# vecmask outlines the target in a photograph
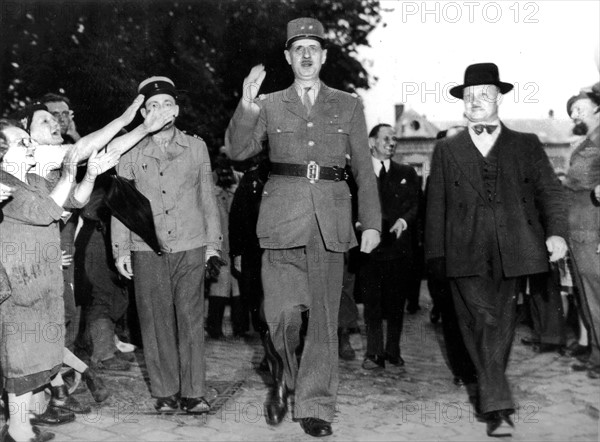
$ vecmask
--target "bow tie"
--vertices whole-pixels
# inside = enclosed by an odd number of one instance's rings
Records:
[[[492,134],[496,129],[499,126],[495,125],[491,125],[477,124],[472,126],[473,129],[476,134],[479,135],[485,130],[488,134]]]

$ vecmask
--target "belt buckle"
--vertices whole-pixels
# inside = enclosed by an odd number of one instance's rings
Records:
[[[314,161],[310,161],[307,166],[307,171],[306,176],[313,185],[315,183],[319,180],[320,176],[320,166]]]

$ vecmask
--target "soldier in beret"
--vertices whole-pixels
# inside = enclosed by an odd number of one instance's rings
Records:
[[[299,18],[288,22],[284,55],[294,74],[295,81],[289,88],[264,96],[256,97],[266,73],[262,65],[254,66],[244,82],[244,95],[229,125],[225,140],[230,146],[233,159],[241,160],[257,154],[268,140],[271,173],[263,191],[257,229],[260,246],[265,249],[262,260],[265,317],[270,331],[267,350],[275,385],[266,407],[267,423],[274,425],[280,423],[287,411],[288,391],[295,390],[294,417],[308,435],[318,437],[332,434],[331,423],[334,419],[338,381],[338,355],[337,326],[343,275],[343,253],[357,244],[352,224],[350,191],[344,177],[344,168],[348,157],[358,186],[359,221],[363,229],[360,250],[368,254],[378,245],[381,219],[377,187],[370,159],[366,126],[362,104],[358,97],[329,87],[318,78],[327,57],[324,28],[320,22],[312,18]]]

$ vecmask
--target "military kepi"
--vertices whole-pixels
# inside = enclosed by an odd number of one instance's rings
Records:
[[[319,41],[322,45],[326,37],[325,36],[323,25],[316,19],[308,17],[301,17],[288,22],[287,27],[287,33],[286,48],[289,48],[294,41],[301,39],[313,39]]]
[[[167,94],[172,96],[177,100],[177,92],[173,81],[167,77],[163,76],[153,76],[141,82],[138,87],[138,93],[143,94],[146,102],[150,97],[155,95],[162,94]]]

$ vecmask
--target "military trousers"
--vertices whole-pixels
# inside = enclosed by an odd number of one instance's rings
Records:
[[[197,398],[205,395],[204,320],[204,273],[205,247],[157,256],[153,251],[134,252],[132,259],[136,300],[144,350],[144,356],[150,380],[151,393],[155,397],[165,397],[179,393],[182,397]]]
[[[265,316],[274,346],[283,361],[285,382],[288,388],[295,391],[293,418],[315,417],[330,422],[334,421],[338,384],[338,347],[337,326],[343,275],[343,253],[327,251],[315,221],[309,243],[305,246],[288,249],[266,249],[262,258],[262,276],[264,292],[264,306]],[[303,324],[303,317],[307,319]]]

